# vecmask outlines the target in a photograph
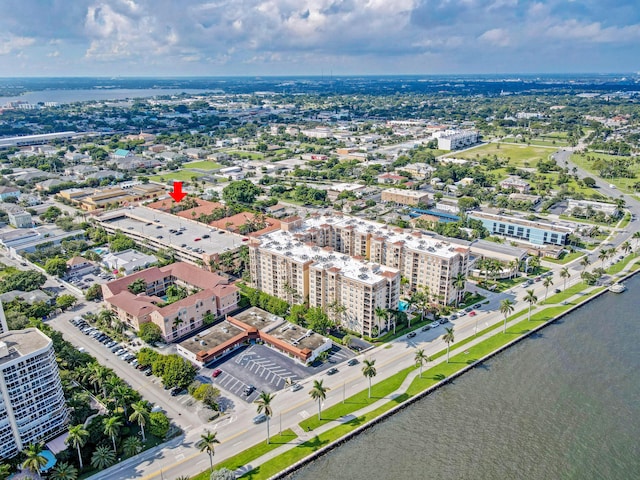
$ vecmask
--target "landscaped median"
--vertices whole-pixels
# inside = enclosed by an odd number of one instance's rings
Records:
[[[239,453],[219,463],[214,465],[214,470],[225,468],[234,471],[248,464],[252,461],[282,446],[295,440],[297,436],[291,429],[287,429],[280,434],[276,435],[270,437],[270,443],[262,442]],[[211,471],[207,470],[192,478],[192,480],[209,480]]]

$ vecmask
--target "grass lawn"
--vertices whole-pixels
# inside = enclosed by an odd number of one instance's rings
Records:
[[[588,161],[587,156],[591,157],[593,159],[597,159],[599,158],[605,161],[610,160],[624,158],[630,159],[632,157],[627,157],[589,152],[583,156],[582,154],[571,154],[571,161],[580,167],[590,172],[595,176],[598,176],[597,171],[593,168],[594,160]],[[634,193],[635,191],[632,186],[639,181],[637,178],[606,178],[605,181],[616,186],[622,191],[626,193]],[[631,162],[630,170],[640,177],[640,165],[636,162]]]
[[[575,295],[589,286],[584,282],[580,282],[572,286],[571,286],[559,293],[551,296],[545,301],[539,303],[543,305],[546,304],[557,304],[562,302]],[[558,283],[558,288],[562,289],[564,282],[563,278]]]
[[[560,214],[559,217],[561,219],[567,220],[578,223],[593,225],[608,227],[611,227],[612,225],[608,223],[599,222],[588,219],[580,218],[575,217],[563,214]]]
[[[495,286],[494,292],[502,292],[514,287],[528,279],[523,276],[521,277],[517,277],[509,278],[498,280],[490,280],[485,281],[484,277],[478,278],[478,285],[482,288],[486,289],[490,289],[492,285],[496,285]]]
[[[563,253],[559,259],[548,257],[543,257],[543,260],[549,262],[557,264],[566,264],[585,255],[583,252],[576,251],[571,253]]]
[[[638,253],[633,253],[627,256],[622,260],[606,269],[608,274],[615,274],[621,272],[628,263],[638,258]]]
[[[248,158],[254,160],[258,160],[263,159],[265,155],[263,153],[257,152],[248,151],[236,150],[230,150],[226,152],[230,155],[237,155],[241,157],[239,158]]]
[[[491,156],[495,155],[499,158],[509,159],[509,164],[519,167],[524,167],[526,163],[533,168],[538,160],[546,160],[553,151],[549,148],[521,145],[496,144],[492,143],[466,151],[453,153],[448,156],[473,160],[487,156]]]
[[[214,465],[213,470],[225,468],[233,471],[246,465],[252,461],[285,444],[289,443],[298,437],[291,429],[287,429],[280,435],[272,435],[270,444],[263,442],[247,449],[221,462]],[[190,479],[193,480],[209,480],[209,469]]]
[[[192,169],[212,170],[222,168],[222,165],[216,162],[210,161],[198,161],[194,162],[183,164],[183,168]]]
[[[300,427],[304,430],[313,429],[363,408],[374,403],[398,389],[408,374],[417,367],[410,367],[404,369],[383,381],[372,385],[371,394],[371,399],[368,395],[368,388],[350,397],[346,398],[344,403],[339,403],[322,411],[320,421],[318,418],[316,410],[313,415],[299,423]],[[341,393],[338,389],[333,395],[338,395]]]
[[[630,222],[631,221],[631,217],[630,213],[627,212],[624,216],[619,225],[618,224],[618,228],[626,228]]]
[[[179,170],[172,172],[167,172],[157,175],[149,177],[151,181],[166,183],[172,181],[177,181],[190,182],[192,177],[198,178],[204,176],[203,174],[191,171],[185,170]]]

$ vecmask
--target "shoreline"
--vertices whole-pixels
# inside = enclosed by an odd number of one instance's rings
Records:
[[[269,480],[277,480],[286,478],[300,469],[371,428],[418,401],[423,399],[435,391],[441,388],[490,359],[517,344],[569,314],[573,313],[604,294],[609,292],[608,288],[595,293],[548,320],[491,352],[421,392],[410,397],[398,405],[383,413],[332,442],[291,465],[269,478]],[[629,272],[621,278],[617,279],[616,283],[623,282],[639,273],[640,269]],[[242,472],[245,474],[250,472]]]

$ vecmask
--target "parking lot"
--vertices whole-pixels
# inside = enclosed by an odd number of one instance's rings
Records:
[[[211,366],[201,373],[211,378],[211,373],[217,369],[222,371],[216,378],[212,378],[213,384],[222,390],[250,403],[256,399],[261,391],[274,392],[286,388],[289,383],[301,382],[310,376],[323,371],[355,356],[347,349],[335,345],[330,352],[328,361],[323,363],[319,362],[313,366],[307,367],[286,356],[263,345],[253,345],[240,349]],[[248,385],[253,385],[256,389],[251,393],[245,396],[244,392]]]

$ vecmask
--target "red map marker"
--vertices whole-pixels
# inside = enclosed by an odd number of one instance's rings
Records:
[[[182,182],[174,181],[174,186],[173,191],[169,193],[176,202],[180,202],[187,194],[186,193],[182,191]]]

